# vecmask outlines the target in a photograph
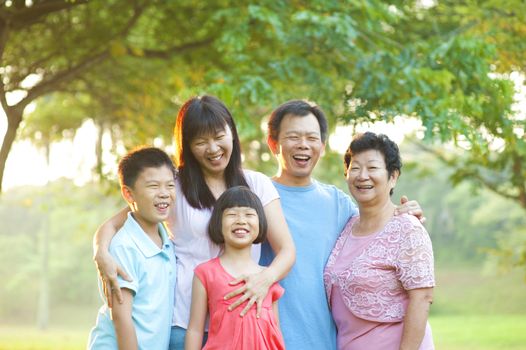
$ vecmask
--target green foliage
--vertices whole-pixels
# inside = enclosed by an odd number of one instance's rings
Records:
[[[80,188],[73,185],[70,181],[60,180],[44,188],[24,188],[6,192],[0,203],[0,217],[5,222],[0,233],[0,247],[3,253],[0,257],[0,274],[4,287],[0,292],[1,318],[13,321],[35,319],[32,313],[36,308],[36,302],[39,291],[39,279],[45,277],[49,282],[51,299],[50,304],[53,311],[60,305],[93,304],[97,302],[96,272],[92,262],[91,241],[93,233],[100,223],[121,206],[116,197],[107,197],[92,186]],[[42,241],[47,234],[49,238],[49,246],[48,275],[44,277],[42,248]]]
[[[526,184],[524,180],[526,173],[524,131],[526,124],[524,117],[512,109],[515,91],[510,76],[510,69],[526,72],[524,65],[524,51],[506,44],[516,43],[520,47],[524,47],[525,38],[524,15],[526,8],[524,2],[504,3],[500,1],[438,1],[432,7],[418,10],[406,5],[399,8],[399,19],[381,40],[385,43],[380,50],[366,54],[358,61],[346,94],[346,111],[342,120],[353,123],[382,120],[391,121],[398,115],[412,116],[421,119],[427,140],[452,141],[463,152],[447,152],[435,151],[454,171],[451,177],[455,185],[464,180],[470,180],[516,202],[526,209]]]
[[[451,186],[449,178],[455,173],[431,154],[424,152],[409,141],[401,145],[401,152],[404,163],[401,176],[395,189],[393,200],[398,201],[399,196],[404,195],[419,202],[427,220],[425,225],[432,238],[437,262],[447,264],[455,264],[469,262],[481,263],[489,257],[502,267],[518,265],[522,245],[517,244],[523,236],[526,223],[523,209],[515,202],[500,196],[482,187],[477,187],[469,183],[463,183],[456,187]]]

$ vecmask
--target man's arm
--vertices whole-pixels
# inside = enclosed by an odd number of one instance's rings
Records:
[[[415,216],[422,224],[424,224],[426,220],[422,209],[419,203],[415,200],[409,200],[405,195],[401,197],[400,202],[400,206],[397,207],[395,211],[395,215],[398,215],[404,213]]]
[[[122,303],[114,301],[114,306],[111,311],[112,318],[115,328],[118,346],[119,350],[138,350],[138,343],[135,328],[133,323],[132,316],[133,292],[129,289],[123,287],[121,292],[122,296]],[[113,298],[117,298],[115,292]]]

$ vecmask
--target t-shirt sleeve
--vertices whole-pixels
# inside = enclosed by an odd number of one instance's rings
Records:
[[[271,298],[272,302],[274,302],[281,298],[285,291],[284,288],[278,283],[276,283],[272,286],[271,291]]]
[[[396,262],[397,266],[396,273],[398,278],[406,290],[431,287],[435,286],[434,269],[434,260],[431,241],[429,235],[425,229],[416,218],[406,218],[403,223],[400,241],[400,246]]]
[[[118,244],[114,245],[110,245],[110,253],[114,258],[116,263],[120,265],[132,280],[131,282],[125,280],[118,275],[118,281],[120,288],[126,288],[131,290],[135,295],[138,291],[139,285],[139,281],[141,278],[141,265],[138,260],[138,257],[134,250],[127,246],[123,244]]]
[[[259,198],[261,201],[263,206],[265,206],[275,199],[279,199],[279,195],[270,178],[265,175],[261,173],[249,170],[244,170],[245,177],[250,188]]]
[[[338,192],[338,199],[339,203],[338,206],[339,210],[338,215],[338,226],[340,231],[342,231],[347,223],[351,217],[358,215],[358,210],[356,206],[349,196],[341,190],[337,190]]]

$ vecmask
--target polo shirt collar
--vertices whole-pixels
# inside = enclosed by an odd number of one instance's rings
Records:
[[[152,257],[157,254],[162,253],[163,250],[156,245],[147,235],[142,228],[134,218],[132,212],[128,212],[128,218],[125,223],[124,228],[128,233],[134,242],[141,253],[147,258]],[[163,224],[159,222],[158,227],[162,240],[163,248],[165,249],[169,247],[170,243],[167,232]]]

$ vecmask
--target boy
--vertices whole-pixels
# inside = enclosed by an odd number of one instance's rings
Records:
[[[131,283],[119,277],[119,284],[123,297],[123,304],[114,300],[112,309],[105,303],[99,311],[96,325],[91,331],[87,349],[167,349],[169,343],[176,277],[176,260],[171,242],[161,222],[167,218],[175,199],[175,169],[168,155],[157,148],[139,148],[125,156],[119,163],[118,171],[122,195],[131,208],[124,226],[119,230],[111,242],[110,253],[131,278]]]

